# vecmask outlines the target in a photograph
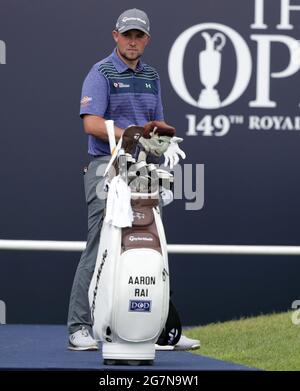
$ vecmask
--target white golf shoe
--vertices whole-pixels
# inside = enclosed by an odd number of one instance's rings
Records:
[[[182,334],[177,344],[175,345],[161,345],[155,344],[155,349],[158,350],[170,351],[171,350],[179,351],[190,350],[196,349],[200,347],[200,341],[198,340],[189,338]]]
[[[68,350],[81,351],[98,350],[98,346],[97,342],[93,339],[89,332],[87,328],[83,326],[80,330],[78,330],[69,336],[69,343]]]

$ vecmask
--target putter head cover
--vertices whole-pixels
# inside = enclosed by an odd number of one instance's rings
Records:
[[[160,136],[165,136],[172,137],[174,136],[176,132],[175,128],[163,122],[159,121],[150,121],[144,125],[144,132],[143,137],[146,138],[151,138],[150,133],[154,132],[153,131]]]

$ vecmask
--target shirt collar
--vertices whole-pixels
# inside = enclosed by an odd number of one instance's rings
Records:
[[[111,55],[111,57],[113,64],[118,72],[121,73],[127,70],[128,69],[130,69],[126,63],[117,55],[116,48]],[[140,59],[137,64],[136,69],[137,72],[142,71],[144,67],[144,64]]]

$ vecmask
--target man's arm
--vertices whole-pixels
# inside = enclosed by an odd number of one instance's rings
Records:
[[[92,135],[104,141],[108,142],[108,135],[105,123],[105,119],[103,117],[94,115],[87,114],[83,116],[83,122],[84,130],[86,134]],[[119,128],[115,126],[115,133],[116,141],[118,141],[121,137],[123,133],[124,129]]]

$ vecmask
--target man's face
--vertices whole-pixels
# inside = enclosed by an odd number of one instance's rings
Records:
[[[129,61],[135,61],[141,57],[150,39],[148,35],[143,32],[139,30],[130,30],[123,33],[120,33],[116,31],[113,31],[113,37],[116,43],[117,43],[117,47],[119,52],[123,57]]]

